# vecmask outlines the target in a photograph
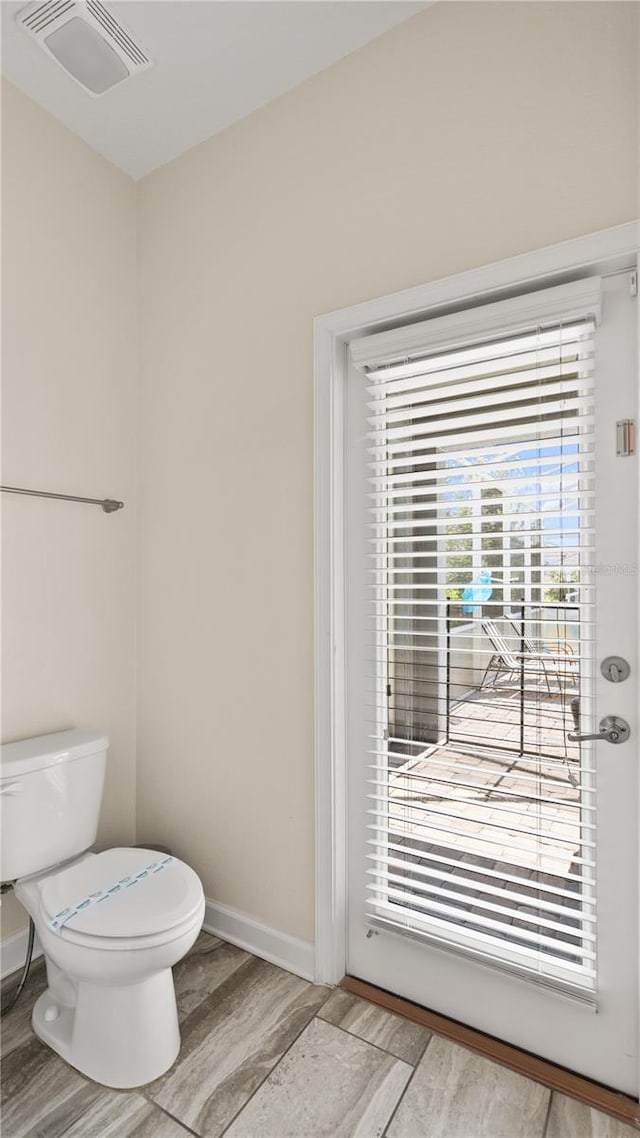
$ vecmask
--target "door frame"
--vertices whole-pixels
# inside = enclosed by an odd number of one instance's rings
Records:
[[[314,527],[315,681],[315,978],[317,983],[338,984],[345,974],[347,954],[346,936],[347,872],[346,839],[347,811],[346,780],[346,684],[344,505],[345,484],[344,455],[345,396],[348,371],[348,343],[352,338],[431,316],[444,314],[449,308],[475,305],[480,298],[502,299],[531,287],[542,288],[590,275],[637,270],[640,248],[640,220],[617,226],[316,317],[314,321],[315,456],[314,461],[315,522]],[[634,677],[638,700],[640,696],[640,674]]]

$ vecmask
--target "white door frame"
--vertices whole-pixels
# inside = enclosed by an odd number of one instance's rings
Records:
[[[479,297],[492,293],[497,300],[528,287],[562,283],[587,274],[604,274],[637,267],[640,244],[640,222],[631,222],[337,311],[317,317],[314,322],[315,374],[315,811],[316,894],[315,981],[336,985],[346,972],[346,747],[344,590],[346,579],[344,549],[344,414],[348,343],[353,337],[444,312],[450,307],[476,303]],[[640,700],[640,676],[634,678]]]

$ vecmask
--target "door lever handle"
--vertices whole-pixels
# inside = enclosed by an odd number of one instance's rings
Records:
[[[604,740],[613,744],[618,744],[626,741],[630,735],[630,727],[626,720],[618,716],[606,716],[600,721],[598,733],[588,733],[568,732],[567,739],[572,742],[581,742],[595,740]]]

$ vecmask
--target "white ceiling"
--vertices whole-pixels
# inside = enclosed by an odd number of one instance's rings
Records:
[[[5,76],[108,159],[137,179],[241,118],[428,6],[423,0],[169,0],[126,0],[107,4],[155,61],[155,67],[118,85],[99,98],[91,98],[16,24],[15,15],[26,6],[24,0],[3,0],[2,7],[2,71]]]

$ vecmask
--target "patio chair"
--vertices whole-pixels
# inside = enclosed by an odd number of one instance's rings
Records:
[[[480,688],[487,686],[496,686],[501,675],[517,676],[519,681],[528,675],[534,674],[539,678],[544,679],[549,696],[553,695],[550,678],[555,679],[558,691],[562,691],[561,673],[558,664],[558,658],[547,652],[530,639],[521,637],[520,629],[509,620],[509,623],[516,633],[518,645],[523,644],[524,650],[524,659],[521,652],[514,651],[507,638],[501,631],[496,622],[490,619],[480,621],[483,631],[491,643],[494,651],[485,670]]]
[[[526,653],[536,657],[545,657],[555,662],[559,672],[561,664],[564,675],[568,674],[577,680],[579,676],[579,660],[571,644],[565,640],[557,642],[557,652],[552,651],[542,642],[522,635],[522,626],[516,621],[508,617],[508,622],[518,639],[518,643],[523,642]]]

